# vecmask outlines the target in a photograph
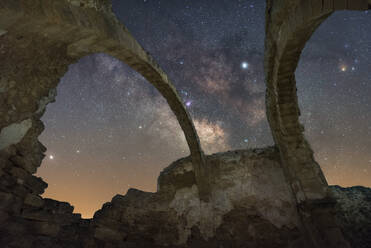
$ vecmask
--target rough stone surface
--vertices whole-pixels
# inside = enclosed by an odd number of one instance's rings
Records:
[[[337,186],[332,186],[331,191],[334,197],[338,202],[336,206],[337,219],[343,228],[345,236],[352,241],[352,247],[363,248],[371,247],[371,189],[363,187],[356,187],[344,188]]]
[[[314,159],[313,152],[303,134],[304,128],[299,121],[300,112],[297,98],[295,72],[302,51],[307,41],[319,25],[336,10],[366,10],[370,8],[368,0],[267,0],[266,11],[265,67],[266,83],[267,87],[266,96],[266,111],[274,140],[280,151],[286,177],[296,198],[303,223],[313,246],[342,247],[350,247],[343,238],[339,230],[335,231],[333,226],[335,222],[333,212],[334,205],[329,198],[329,194],[327,182],[320,167]],[[319,222],[316,214],[327,215],[328,222]],[[333,242],[326,237],[335,240],[344,240]],[[340,234],[335,238],[336,233]]]
[[[204,157],[197,134],[187,111],[171,82],[149,54],[145,52],[128,31],[112,14],[110,0],[0,0],[0,61],[8,61],[0,64],[0,247],[12,248],[45,247],[78,248],[139,247],[210,247],[214,248],[239,247],[335,248],[349,247],[360,248],[371,247],[370,189],[358,187],[348,189],[329,187],[318,164],[313,160],[313,152],[302,134],[303,128],[298,120],[299,112],[297,101],[294,72],[302,49],[316,27],[334,11],[340,9],[362,10],[369,8],[370,1],[360,0],[267,0],[267,26],[265,64],[267,83],[267,112],[276,146],[271,148],[225,152]],[[158,181],[158,191],[152,194],[131,188],[125,196],[117,195],[90,219],[81,219],[70,204],[40,197],[48,185],[42,179],[33,175],[41,164],[46,148],[37,140],[44,128],[40,119],[48,103],[54,101],[57,84],[70,65],[82,57],[97,52],[107,53],[126,63],[141,74],[153,84],[166,99],[177,117],[186,137],[192,156],[176,161],[162,172]]]
[[[117,195],[110,202],[103,205],[102,209],[96,212],[93,219],[84,220],[79,214],[73,214],[73,208],[70,204],[49,199],[44,199],[34,194],[26,195],[23,202],[11,193],[0,193],[0,247],[41,247],[78,247],[156,247],[160,248],[169,247],[250,247],[255,248],[287,247],[310,248],[303,231],[297,209],[296,201],[286,180],[281,166],[279,152],[274,148],[233,151],[206,156],[207,165],[210,169],[211,195],[209,202],[201,201],[197,192],[195,176],[190,157],[181,159],[173,163],[161,173],[158,182],[159,187],[157,193],[149,193],[131,188],[125,196]],[[346,189],[336,186],[331,188],[333,199],[338,201],[336,208],[337,219],[348,241],[356,248],[370,247],[371,221],[371,189],[359,187]]]
[[[197,191],[196,181],[191,158],[186,158],[176,161],[162,172],[158,180],[159,190],[155,193],[148,193],[133,189],[129,190],[126,196],[117,195],[97,212],[92,220],[81,220],[80,216],[72,213],[73,207],[68,204],[27,194],[23,205],[16,215],[5,222],[5,226],[17,223],[13,230],[18,230],[12,233],[9,228],[1,228],[1,233],[6,239],[1,240],[0,244],[11,244],[18,245],[26,243],[25,239],[40,242],[41,237],[48,237],[44,247],[52,247],[56,242],[67,248],[67,241],[72,243],[72,247],[85,247],[86,242],[95,247],[108,243],[117,247],[131,247],[131,243],[138,247],[222,247],[245,247],[247,243],[252,247],[288,247],[296,242],[303,242],[303,236],[300,232],[295,200],[291,193],[290,187],[286,184],[279,160],[279,153],[273,147],[268,149],[244,150],[216,154],[205,158],[210,169],[211,197],[208,202],[201,201]],[[0,195],[3,203],[12,202],[12,194]]]
[[[19,123],[15,123],[1,129],[0,136],[0,150],[1,150],[11,145],[13,145],[19,143],[24,136],[31,127],[33,122],[29,119],[27,119]]]
[[[168,102],[169,106],[177,118],[187,140],[193,160],[202,196],[207,196],[207,176],[205,176],[204,159],[198,136],[191,118],[186,108],[172,83],[164,72],[157,64],[148,52],[147,53],[132,36],[124,25],[119,22],[111,10],[111,1],[105,0],[46,0],[41,2],[37,0],[2,0],[0,4],[0,61],[8,61],[0,66],[0,129],[32,117],[38,120],[42,114],[47,103],[54,100],[56,86],[70,64],[85,56],[95,53],[106,53],[124,62],[139,73],[155,86]]]

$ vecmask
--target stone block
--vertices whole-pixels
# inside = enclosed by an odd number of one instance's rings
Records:
[[[23,169],[18,167],[13,166],[9,169],[9,173],[14,177],[18,179],[22,179],[22,181],[26,181],[24,180],[31,176],[32,175]]]
[[[94,237],[100,240],[111,241],[122,241],[126,236],[126,234],[125,233],[121,233],[119,232],[106,227],[97,227],[95,230]]]
[[[40,196],[32,194],[28,194],[25,199],[24,203],[27,205],[34,207],[42,207],[44,205],[44,201]]]
[[[313,16],[319,16],[323,14],[323,0],[312,0],[310,1],[312,5]]]
[[[347,9],[347,5],[348,1],[346,0],[333,0],[334,2],[334,10],[345,10]]]
[[[300,4],[299,8],[303,11],[304,23],[308,22],[308,20],[311,20],[314,16],[313,10],[312,7],[312,0],[308,1],[308,0],[304,1],[300,1]]]
[[[49,185],[45,182],[39,177],[33,176],[31,176],[26,179],[25,184],[29,189],[31,189],[34,194],[41,195],[47,187]]]
[[[0,209],[0,223],[3,223],[8,220],[9,216],[10,216],[9,213],[8,213],[4,211],[1,211]]]
[[[46,198],[44,199],[45,203],[45,209],[52,211],[53,213],[57,213],[62,214],[68,213],[72,214],[74,207],[69,204],[70,203],[64,202],[60,202],[52,199]]]
[[[0,192],[0,209],[3,209],[8,210],[13,205],[15,201],[15,197],[10,193],[4,192]]]
[[[43,235],[52,237],[56,237],[58,234],[60,230],[60,226],[54,223],[45,222],[39,221],[33,221],[29,223],[30,232],[39,235]]]
[[[367,10],[369,9],[369,5],[367,1],[368,0],[348,0],[348,4],[347,6],[349,10]]]
[[[323,12],[330,12],[334,11],[334,0],[324,0],[323,3]]]
[[[32,159],[28,157],[17,156],[19,155],[12,157],[9,159],[19,167],[21,167],[27,171],[31,174],[34,174],[36,172],[37,168],[38,167],[33,164],[35,163],[32,163]]]
[[[51,222],[53,221],[55,216],[53,216],[53,214],[41,209],[38,210],[26,208],[28,209],[23,209],[21,216],[26,219],[31,220],[39,221],[44,222]]]
[[[16,144],[21,141],[28,131],[32,126],[32,122],[30,118],[19,123],[15,123],[1,129],[0,136],[0,150],[1,150],[11,145]]]

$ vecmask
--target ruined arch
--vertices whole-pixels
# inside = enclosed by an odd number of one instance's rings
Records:
[[[332,246],[349,247],[339,229],[335,230],[337,225],[332,210],[337,202],[332,201],[327,182],[319,165],[314,159],[313,152],[303,133],[305,128],[299,121],[300,112],[297,99],[295,73],[301,53],[306,43],[319,25],[336,10],[364,10],[371,9],[371,0],[284,0],[280,1],[268,0],[266,8],[265,72],[267,88],[266,93],[266,112],[274,141],[280,152],[282,166],[286,177],[298,204],[298,211],[301,216],[303,227],[306,231],[308,239],[313,247],[325,247]],[[331,241],[329,237],[334,233],[338,243]],[[325,218],[326,222],[320,222],[320,218]]]
[[[110,1],[99,0],[31,1],[21,1],[8,0],[0,2],[0,24],[2,45],[1,60],[9,62],[2,65],[0,69],[2,79],[6,89],[14,92],[13,96],[21,97],[22,100],[29,102],[29,109],[21,112],[17,108],[17,98],[10,95],[0,100],[5,101],[4,110],[14,108],[9,114],[0,116],[0,129],[4,130],[15,123],[23,123],[26,119],[26,131],[34,129],[34,136],[38,137],[44,126],[39,120],[48,102],[53,101],[56,87],[60,79],[67,70],[68,65],[89,54],[98,53],[105,53],[124,62],[148,80],[164,97],[177,118],[186,138],[190,150],[194,168],[199,187],[200,195],[207,191],[206,174],[204,170],[204,157],[198,136],[191,118],[175,88],[167,76],[148,53],[144,50],[128,31],[125,26],[118,21],[111,11]],[[40,159],[34,163],[35,167],[31,172],[35,171],[42,158],[42,152],[46,149],[40,144],[36,144]],[[8,144],[16,144],[21,140],[17,140]]]
[[[304,128],[299,121],[300,111],[298,105],[296,90],[295,71],[302,51],[306,43],[319,25],[336,10],[368,10],[371,5],[370,1],[364,0],[327,0],[275,1],[269,0],[267,4],[267,13],[265,55],[265,68],[267,88],[266,97],[266,105],[267,115],[275,143],[279,148],[284,169],[298,203],[310,200],[322,199],[327,197],[327,182],[318,164],[314,159],[312,149],[303,134]]]
[[[148,208],[134,218],[149,231],[144,240],[157,241],[164,245],[179,244],[179,235],[174,231],[179,224],[184,225],[188,233],[181,231],[194,239],[197,247],[200,230],[197,226],[205,226],[213,232],[217,229],[213,224],[217,220],[215,210],[220,212],[220,207],[211,204],[222,202],[229,197],[240,199],[240,189],[230,194],[213,194],[219,202],[200,203],[195,186],[195,177],[201,198],[208,192],[208,175],[205,170],[203,154],[192,122],[178,95],[165,75],[152,59],[117,20],[110,11],[109,0],[1,0],[0,5],[0,128],[0,171],[1,177],[0,204],[7,212],[0,211],[0,222],[6,220],[0,231],[0,243],[8,245],[9,241],[30,242],[35,234],[52,242],[64,239],[65,230],[70,231],[78,239],[92,238],[85,241],[89,244],[97,239],[99,247],[106,241],[107,245],[126,243],[127,238],[125,230],[131,228],[126,221],[117,226],[115,222],[128,198],[134,199],[133,209]],[[54,100],[55,88],[68,66],[84,55],[102,52],[122,60],[149,80],[164,96],[175,113],[184,131],[191,150],[192,162],[188,158],[177,161],[162,173],[159,179],[159,193],[147,194],[134,189],[128,192],[128,197],[117,195],[98,212],[92,221],[82,221],[78,215],[72,213],[73,207],[68,204],[40,197],[47,185],[39,178],[32,176],[41,162],[45,148],[37,139],[43,128],[40,118],[45,110],[45,105]],[[282,236],[290,242],[289,247],[349,247],[343,238],[338,226],[331,217],[334,210],[334,200],[327,198],[327,184],[309,146],[302,133],[302,127],[298,121],[299,111],[297,104],[294,73],[302,49],[316,27],[335,10],[348,8],[361,9],[369,8],[370,1],[361,0],[267,0],[266,73],[267,79],[267,113],[275,141],[281,153],[281,160],[276,158],[276,149],[256,149],[247,153],[236,151],[208,157],[207,162],[211,165],[208,172],[216,177],[227,175],[228,181],[213,180],[220,185],[235,181],[236,177],[228,175],[232,168],[238,168],[239,161],[245,160],[254,167],[265,168],[257,165],[266,163],[281,174],[279,160],[286,173],[286,180],[282,175],[282,181],[269,177],[255,184],[260,187],[268,181],[271,186],[262,190],[271,197],[276,187],[279,194],[287,191],[288,207],[292,210],[286,216],[292,217],[293,228],[300,229],[298,239]],[[277,229],[267,229],[266,221],[262,223],[255,212],[246,208],[247,204],[243,201],[230,220],[233,227],[238,220],[258,219],[257,229],[253,226],[252,231],[267,230],[275,235]],[[169,202],[162,204],[165,197],[174,200],[184,210],[184,197],[190,191],[181,191],[191,185],[193,200],[185,210],[191,209],[196,211],[188,215],[178,214],[172,210],[174,205]],[[236,171],[249,186],[245,187],[250,194],[247,202],[253,201],[252,205],[265,210],[266,200],[261,201],[262,205],[255,205],[257,191],[251,190],[244,163],[240,163],[244,171]],[[128,245],[133,246],[132,240],[142,239],[143,228],[140,224]],[[298,202],[291,201],[291,191],[286,189],[287,180],[290,184]],[[229,231],[220,232],[221,238],[236,239]],[[188,225],[186,218],[190,215],[196,224]],[[296,210],[305,208],[309,201],[309,206],[298,217]],[[282,213],[272,214],[268,210],[267,215],[283,217]],[[61,223],[54,223],[55,215],[61,219]],[[275,200],[273,206],[286,204]],[[243,241],[250,237],[242,231]],[[236,228],[250,230],[249,226],[242,228],[237,223]],[[190,229],[196,226],[194,237]],[[193,202],[198,202],[200,207],[194,207]],[[282,184],[283,190],[274,184]],[[282,237],[276,237],[281,245]],[[211,206],[210,211],[202,205]],[[214,240],[210,239],[211,245],[215,246]],[[240,208],[244,214],[239,216]],[[158,202],[165,206],[158,207]]]

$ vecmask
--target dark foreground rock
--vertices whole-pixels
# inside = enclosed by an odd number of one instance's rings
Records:
[[[363,187],[358,186],[356,187],[344,188],[337,186],[331,186],[330,188],[338,202],[336,206],[336,214],[338,223],[342,226],[344,235],[347,239],[351,241],[353,247],[360,248],[367,248],[371,247],[371,189]]]
[[[329,197],[327,184],[319,165],[314,161],[313,152],[303,135],[303,128],[299,120],[294,72],[301,49],[318,24],[334,10],[348,8],[359,10],[369,8],[367,0],[341,1],[326,0],[322,1],[267,0],[267,26],[266,44],[267,114],[276,146],[280,149],[281,155],[273,148],[227,152],[208,156],[204,159],[195,128],[185,106],[166,74],[111,12],[111,0],[0,0],[0,62],[0,108],[0,248],[57,247],[65,248],[84,247],[93,248],[124,247],[208,247],[223,248],[232,247],[349,248],[347,242],[343,240],[343,234],[354,247],[370,247],[370,189],[360,188],[343,189],[332,187],[333,196]],[[41,164],[46,148],[37,140],[44,128],[41,118],[48,103],[55,100],[56,87],[71,64],[86,56],[95,53],[105,53],[127,64],[154,85],[165,98],[176,116],[188,142],[192,158],[185,158],[175,162],[160,174],[157,193],[148,193],[132,189],[124,196],[117,195],[89,220],[81,219],[70,204],[40,197],[48,185],[41,179],[33,175]]]
[[[158,192],[154,193],[143,192],[135,189],[130,189],[125,196],[117,195],[110,202],[103,205],[102,209],[96,212],[94,218],[87,220],[81,219],[79,214],[74,214],[70,204],[42,198],[33,193],[28,193],[23,201],[15,192],[22,191],[15,187],[13,193],[0,192],[0,222],[0,247],[66,247],[71,248],[76,247],[147,247],[211,247],[215,248],[240,247],[264,248],[285,247],[307,247],[297,212],[296,202],[284,177],[279,161],[279,155],[274,148],[234,151],[216,154],[207,157],[212,195],[209,202],[200,201],[192,164],[190,158],[181,159],[173,163],[161,173],[158,182]],[[362,248],[371,247],[371,189],[361,187],[345,188],[331,186],[331,192],[337,201],[336,210],[337,219],[343,229],[345,236],[354,248]],[[36,183],[26,187],[40,187],[39,179],[34,179]]]

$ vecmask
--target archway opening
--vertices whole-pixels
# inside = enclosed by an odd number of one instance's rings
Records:
[[[141,76],[124,64],[114,58],[104,54],[96,54],[82,58],[77,64],[71,65],[59,84],[57,90],[56,102],[48,105],[47,110],[42,118],[46,128],[40,137],[40,141],[47,147],[46,155],[41,166],[36,174],[50,184],[42,196],[69,202],[75,207],[75,212],[81,213],[84,218],[92,217],[95,211],[117,194],[125,194],[128,188],[135,188],[146,191],[156,191],[157,179],[160,171],[176,159],[189,155],[189,150],[182,130],[175,116],[171,111],[166,101],[155,88]]]
[[[314,151],[315,158],[321,166],[329,184],[335,184],[348,187],[356,185],[371,186],[371,158],[370,154],[371,140],[371,102],[370,98],[371,90],[371,83],[369,77],[371,47],[369,30],[371,29],[371,16],[368,11],[362,12],[341,11],[333,14],[319,27],[307,43],[300,60],[296,73],[299,103],[301,111],[301,120],[305,128],[305,134]]]
[[[83,216],[89,216],[116,193],[124,193],[129,186],[149,191],[155,191],[158,172],[172,161],[188,154],[181,131],[175,118],[168,118],[173,115],[163,101],[157,104],[157,91],[139,76],[127,69],[121,69],[122,64],[102,54],[84,58],[78,64],[71,67],[59,86],[57,102],[49,106],[43,120],[47,127],[40,139],[48,148],[47,155],[38,173],[50,183],[45,196],[72,202],[78,212],[84,212],[76,203],[82,195],[86,197],[84,208],[88,208],[90,213]],[[218,12],[208,9],[206,2],[197,3],[193,6],[184,6],[185,11],[169,11],[169,9],[183,9],[173,5],[157,9],[147,5],[155,4],[134,1],[120,5],[120,1],[114,1],[114,10],[133,34],[161,65],[174,83],[191,114],[205,152],[211,153],[241,148],[266,146],[273,144],[265,114],[265,86],[263,77],[264,31],[264,19],[265,3],[260,1],[233,4],[221,2],[215,7]],[[83,175],[89,175],[91,181],[101,182],[99,187],[107,196],[94,206],[91,202],[95,198],[92,188],[81,189],[74,199],[67,199],[68,194],[81,186],[76,184],[85,180]],[[51,168],[48,173],[46,168],[56,167],[61,155],[70,158],[64,162],[69,168],[69,174],[60,173],[60,179],[47,179],[52,175],[58,175]],[[148,165],[140,171],[150,171],[151,182],[144,185],[138,185],[136,176],[139,160]],[[221,15],[228,19],[222,27],[223,32],[215,32],[208,24]],[[80,173],[72,166],[77,163],[81,164],[82,159],[86,160],[86,168],[82,168]],[[204,23],[203,32],[194,30],[192,23]],[[236,29],[230,29],[230,22],[244,23]],[[73,178],[75,185],[66,185],[64,178]],[[52,187],[60,187],[61,197],[52,192]],[[97,168],[110,167],[104,171],[93,170],[89,164],[94,164]],[[81,84],[84,80],[84,86],[79,90],[73,91],[75,84]],[[143,152],[138,151],[133,144],[142,143]],[[157,165],[149,165],[155,160],[152,154],[160,157]],[[62,148],[58,142],[72,144],[67,148]],[[57,131],[57,123],[67,123]],[[93,156],[83,157],[87,149]],[[71,121],[56,121],[64,116]],[[190,16],[186,9],[199,14]],[[92,128],[96,128],[93,139],[90,133]],[[127,81],[123,83],[122,76],[128,74]],[[65,130],[71,133],[69,139],[64,134]],[[136,89],[131,93],[127,84]],[[149,129],[157,134],[145,134]],[[90,148],[83,144],[94,143]],[[148,98],[146,104],[138,104]],[[127,99],[135,99],[130,103],[126,103]],[[159,168],[154,173],[151,168]],[[165,8],[168,15],[162,14]],[[133,119],[139,120],[130,125]],[[119,171],[126,167],[128,171]],[[229,7],[224,12],[223,6]],[[133,131],[128,133],[122,129]]]
[[[207,153],[212,153],[235,149],[267,146],[273,144],[271,134],[265,114],[265,87],[263,67],[264,53],[265,1],[239,1],[233,2],[222,0],[210,5],[209,1],[185,2],[175,2],[169,1],[160,3],[152,1],[113,1],[113,8],[116,15],[132,32],[134,37],[153,55],[172,80],[186,103],[200,137],[203,150]]]

